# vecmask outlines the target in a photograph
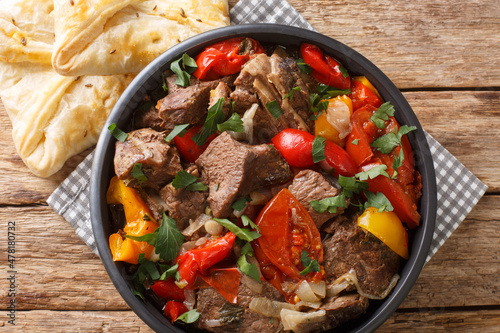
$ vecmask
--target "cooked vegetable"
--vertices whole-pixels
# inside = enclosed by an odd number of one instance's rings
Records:
[[[198,145],[193,141],[193,137],[202,129],[202,126],[194,126],[189,128],[184,135],[178,134],[173,138],[174,142],[182,157],[188,162],[195,162],[197,158],[201,155],[209,144],[218,134],[213,134],[207,138],[203,145]]]
[[[333,142],[342,147],[345,146],[345,139],[351,131],[351,122],[350,120],[353,113],[353,105],[350,98],[344,95],[342,95],[329,100],[328,101],[328,107],[325,113],[320,114],[315,121],[315,135],[324,137],[326,139]]]
[[[186,298],[183,289],[179,288],[175,283],[175,279],[171,277],[166,280],[159,280],[154,283],[151,287],[153,291],[159,298],[180,301],[184,301]]]
[[[178,319],[180,315],[185,314],[183,313],[189,312],[188,311],[187,307],[181,302],[175,301],[171,301],[173,300],[167,302],[164,308],[164,314],[169,318],[170,318],[172,323]]]
[[[354,111],[368,104],[374,106],[376,109],[382,105],[382,100],[378,92],[368,80],[364,77],[355,77],[351,82],[351,92],[348,96],[351,98]]]
[[[303,43],[300,49],[302,57],[307,64],[313,69],[311,75],[318,81],[329,86],[341,89],[348,89],[350,86],[350,79],[346,70],[336,61],[328,55],[324,55],[320,48],[311,44]]]

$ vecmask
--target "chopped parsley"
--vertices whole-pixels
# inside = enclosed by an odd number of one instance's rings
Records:
[[[218,99],[218,101],[208,109],[207,117],[203,126],[200,131],[193,136],[192,140],[199,146],[204,145],[209,136],[217,132],[217,125],[225,121],[225,117],[222,108],[225,99],[223,97]]]
[[[354,145],[358,145],[359,141],[359,139],[354,139],[351,143]]]
[[[261,282],[259,271],[259,270],[255,264],[252,264],[247,261],[246,256],[248,253],[243,254],[242,252],[242,255],[238,258],[237,263],[238,267],[240,271],[254,279],[260,282]],[[251,243],[246,243],[249,244]]]
[[[200,316],[200,315],[195,308],[191,310],[186,312],[178,316],[176,320],[175,318],[175,321],[181,321],[185,323],[192,323],[196,321]]]
[[[382,193],[380,192],[375,193],[377,194],[370,192],[365,192],[365,197],[366,195],[367,200],[364,205],[364,208],[372,207],[377,208],[379,212],[386,211],[393,211],[393,207],[391,203],[387,197]]]
[[[381,175],[388,177],[390,177],[389,176],[386,170],[387,170],[387,166],[383,164],[382,165],[378,165],[366,171],[355,174],[355,177],[362,181],[370,179],[373,179],[378,176]]]
[[[312,145],[312,152],[313,162],[316,163],[322,161],[326,159],[325,152],[326,139],[320,136],[318,136],[314,138]]]
[[[370,118],[379,129],[385,128],[385,121],[389,119],[389,116],[394,116],[395,111],[394,106],[389,102],[391,101],[386,101],[388,102],[383,103],[374,113]]]
[[[296,62],[299,68],[303,73],[309,74],[313,71],[312,70],[311,66],[304,62],[305,61],[301,58],[297,58],[299,59],[295,59]]]
[[[348,197],[352,197],[354,193],[358,194],[368,189],[368,183],[358,180],[354,177],[347,177],[340,175],[339,176],[338,181],[340,186],[342,187],[342,191],[345,196]]]
[[[142,169],[142,164],[140,163],[135,163],[131,171],[131,175],[137,180],[139,184],[141,184],[147,181],[148,179],[146,175],[144,173]]]
[[[347,207],[346,198],[344,194],[343,193],[341,194],[333,197],[329,197],[319,200],[314,200],[309,203],[312,208],[319,213],[323,213],[323,212],[327,211],[330,213],[335,213],[337,212],[337,208],[345,208]]]
[[[291,101],[293,100],[294,92],[297,91],[301,91],[301,88],[298,86],[294,87],[283,97],[283,99],[287,99],[287,98]]]
[[[175,83],[176,84],[183,87],[186,87],[190,85],[190,81],[191,75],[198,67],[195,60],[188,55],[183,53],[183,56],[177,60],[171,63],[170,68],[177,76]]]
[[[164,73],[162,73],[162,88],[164,92],[168,92],[168,87],[166,81],[166,79]]]
[[[180,170],[182,171],[178,171],[172,182],[172,186],[176,189],[185,188],[190,191],[205,191],[209,188],[205,184],[198,182],[199,178],[191,174],[184,170]]]
[[[277,120],[283,113],[283,111],[276,100],[273,100],[265,105],[268,111],[270,112],[273,117],[273,118]]]
[[[176,125],[172,131],[165,137],[164,141],[168,143],[178,135],[182,137],[185,133],[187,128],[190,124],[182,124],[180,125]]]
[[[306,275],[310,272],[319,272],[321,269],[319,264],[317,260],[315,258],[314,260],[310,258],[308,253],[306,252],[308,251],[303,250],[301,256],[301,262],[305,269],[300,272],[300,275]]]
[[[344,78],[346,78],[350,75],[349,74],[346,68],[341,65],[339,65],[339,70]]]
[[[311,93],[309,99],[310,99],[311,107],[310,111],[312,114],[310,117],[311,120],[316,120],[322,113],[327,111],[329,103],[328,100],[324,100],[319,94],[313,93]]]
[[[250,202],[251,200],[249,197],[245,196],[246,197],[241,197],[234,202],[233,203],[230,207],[237,211],[241,211],[244,209],[245,209],[247,202]]]
[[[113,136],[119,141],[123,142],[128,138],[128,134],[119,129],[115,123],[112,123],[108,128],[108,129]]]
[[[258,232],[250,230],[251,229],[245,228],[241,228],[239,227],[235,224],[227,219],[224,219],[214,218],[214,220],[230,231],[234,233],[237,237],[245,241],[250,242],[260,237],[262,235],[258,233]]]
[[[244,128],[242,119],[241,118],[237,113],[233,113],[229,119],[222,123],[217,125],[217,129],[221,132],[223,132],[227,130],[235,132],[244,132]]]
[[[163,213],[163,217],[162,222],[159,228],[157,239],[155,247],[155,253],[159,255],[160,259],[167,261],[172,260],[176,258],[179,251],[184,240],[184,237],[179,230],[176,225],[175,220]]]

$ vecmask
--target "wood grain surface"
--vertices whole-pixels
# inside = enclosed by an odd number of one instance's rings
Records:
[[[476,1],[374,1],[288,0],[319,31],[356,49],[380,67],[403,92],[424,128],[488,186],[488,191],[465,220],[424,268],[413,289],[397,311],[378,331],[383,332],[470,332],[476,330],[483,332],[498,332],[500,328],[500,178],[498,174],[500,162],[500,46],[500,2],[496,0]],[[0,189],[0,262],[2,266],[0,277],[0,330],[10,332],[152,332],[149,328],[131,311],[113,286],[100,260],[79,238],[72,227],[45,204],[48,196],[89,152],[85,152],[70,159],[60,172],[47,179],[37,178],[30,173],[16,153],[10,134],[12,130],[7,114],[0,102]],[[8,324],[7,238],[7,221],[16,221],[17,311],[15,328]]]

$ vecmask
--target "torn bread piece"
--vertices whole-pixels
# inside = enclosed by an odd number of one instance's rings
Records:
[[[137,73],[150,62],[170,47],[192,36],[215,28],[229,25],[228,0],[178,0],[174,1],[158,0],[153,1],[143,0],[54,0],[55,12],[55,27],[56,41],[52,59],[53,68],[61,75],[100,75]]]

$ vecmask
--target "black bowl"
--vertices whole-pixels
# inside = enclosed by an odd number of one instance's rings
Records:
[[[422,128],[408,103],[401,93],[385,74],[367,59],[351,48],[335,40],[315,32],[288,26],[269,24],[255,24],[233,26],[213,30],[193,37],[169,49],[146,67],[133,81],[124,92],[116,104],[107,120],[98,142],[92,169],[90,192],[90,206],[93,231],[101,259],[111,279],[124,299],[140,318],[154,330],[160,332],[183,332],[180,328],[174,327],[151,301],[144,302],[131,293],[132,282],[123,263],[113,262],[108,243],[108,236],[114,232],[106,203],[106,191],[113,173],[114,139],[106,128],[114,122],[121,128],[127,128],[137,107],[142,101],[144,96],[161,84],[161,73],[169,68],[170,63],[184,53],[194,56],[208,45],[228,38],[242,36],[252,37],[263,43],[270,43],[298,49],[302,42],[307,42],[317,45],[326,53],[340,61],[352,74],[365,75],[378,90],[384,99],[391,102],[395,107],[397,120],[402,124],[417,126],[417,130],[409,134],[415,157],[415,164],[422,176],[423,194],[420,203],[421,224],[413,234],[410,251],[410,257],[403,266],[400,273],[401,278],[392,292],[384,301],[371,302],[367,314],[342,327],[342,331],[353,332],[371,332],[383,324],[398,307],[410,291],[424,265],[432,239],[436,213],[436,187],[435,176],[431,154]]]

